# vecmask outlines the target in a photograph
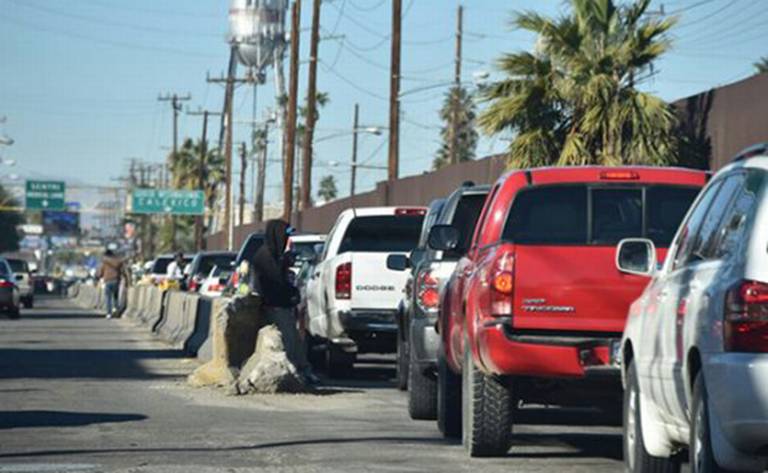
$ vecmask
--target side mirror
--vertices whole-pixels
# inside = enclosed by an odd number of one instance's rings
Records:
[[[395,271],[405,271],[409,266],[409,260],[407,256],[400,254],[394,254],[388,256],[386,263],[388,269]]]
[[[455,227],[448,225],[435,225],[430,230],[428,237],[428,244],[431,249],[442,251],[450,251],[456,249],[459,243],[460,237],[459,231]]]
[[[419,265],[426,257],[426,250],[422,248],[416,248],[410,253],[409,258],[410,266],[415,267]]]
[[[616,258],[616,265],[619,271],[629,274],[650,277],[656,272],[657,266],[656,248],[654,244],[651,240],[640,238],[628,238],[620,241],[617,247]]]

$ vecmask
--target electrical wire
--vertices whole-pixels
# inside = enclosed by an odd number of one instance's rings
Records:
[[[385,3],[389,0],[380,0],[372,6],[368,7],[362,7],[355,4],[354,2],[350,1],[350,5],[355,9],[359,11],[368,12],[373,11],[379,8]]]
[[[323,68],[326,72],[329,72],[348,85],[356,90],[369,96],[377,99],[385,101],[389,101],[389,98],[372,91],[366,89],[360,86],[353,81],[345,77],[324,61],[322,59],[318,59],[318,62]]]
[[[706,15],[697,18],[689,22],[685,22],[677,27],[677,31],[679,31],[701,23],[715,17],[724,11],[736,4],[736,0],[732,0],[720,8]]]

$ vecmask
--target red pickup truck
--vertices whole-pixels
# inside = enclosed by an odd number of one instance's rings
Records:
[[[438,355],[438,425],[446,436],[463,435],[464,444],[471,456],[503,455],[510,448],[514,409],[521,403],[604,406],[620,406],[621,392],[618,349],[629,304],[640,295],[648,279],[619,272],[615,264],[615,247],[623,238],[646,237],[655,242],[662,260],[679,224],[709,175],[705,172],[678,168],[624,167],[563,167],[513,171],[500,178],[491,190],[475,230],[471,249],[459,262],[444,292],[437,324],[443,346]],[[433,249],[448,250],[457,242],[456,230],[448,226],[434,226],[428,240]]]

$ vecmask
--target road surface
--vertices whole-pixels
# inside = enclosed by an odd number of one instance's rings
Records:
[[[198,364],[153,338],[145,329],[121,320],[105,320],[62,299],[42,299],[35,310],[25,311],[17,322],[0,315],[0,473],[15,472],[298,472],[471,472],[534,472],[545,471],[594,472],[622,472],[620,428],[593,412],[566,412],[554,409],[526,411],[523,425],[516,426],[515,446],[506,458],[468,459],[461,445],[442,439],[432,422],[412,422],[407,415],[405,394],[394,390],[392,364],[377,358],[358,368],[355,378],[339,382],[328,381],[327,393],[322,395],[229,397],[215,390],[188,388],[183,379]]]

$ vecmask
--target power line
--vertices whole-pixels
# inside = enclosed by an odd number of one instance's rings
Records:
[[[718,15],[732,6],[736,4],[736,0],[732,0],[720,8],[706,15],[697,18],[690,22],[687,22],[677,27],[678,31],[689,27],[706,21]]]
[[[668,12],[668,14],[673,15],[674,15],[697,8],[704,5],[714,2],[718,0],[703,0],[694,4],[684,7]]]
[[[389,97],[373,92],[358,85],[358,84],[342,75],[332,67],[326,63],[322,59],[318,59],[319,64],[323,66],[323,69],[327,72],[329,72],[348,85],[356,90],[369,96],[377,99],[385,101],[389,101]]]
[[[368,12],[373,11],[381,7],[388,0],[380,0],[373,5],[374,6],[366,7],[361,7],[357,5],[352,1],[349,2],[351,6],[355,9],[359,11]]]

